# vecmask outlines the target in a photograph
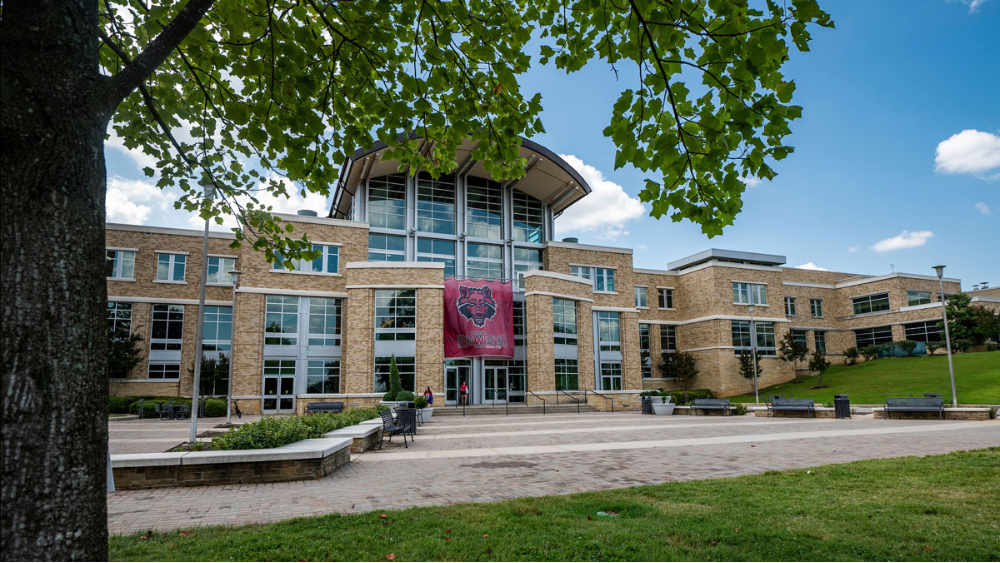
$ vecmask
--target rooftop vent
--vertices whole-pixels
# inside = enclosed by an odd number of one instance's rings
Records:
[[[567,237],[562,239],[562,242],[567,243],[579,243],[579,239],[576,237]]]
[[[297,211],[297,215],[302,216],[314,217],[318,217],[318,213],[316,211],[304,209],[305,210],[299,210]]]

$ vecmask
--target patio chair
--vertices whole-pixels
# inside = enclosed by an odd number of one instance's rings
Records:
[[[383,424],[383,431],[380,438],[380,444],[379,448],[381,451],[383,441],[388,433],[390,443],[393,434],[397,434],[402,433],[402,427],[394,420],[390,411],[383,411],[379,413]],[[406,447],[406,438],[404,433],[404,447]]]
[[[154,414],[158,415],[158,418],[161,420],[166,416],[168,419],[173,417],[169,407],[162,403],[154,403]]]
[[[413,442],[417,428],[417,408],[397,408],[397,425],[401,427],[401,432],[404,436],[404,444],[405,442],[405,437],[408,433],[411,436],[410,440]]]
[[[187,418],[191,417],[191,404],[183,404],[179,406],[178,412],[176,417],[180,419]]]

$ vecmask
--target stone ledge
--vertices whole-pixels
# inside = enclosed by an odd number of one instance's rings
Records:
[[[324,435],[325,437],[336,438],[349,438],[352,440],[351,453],[362,453],[374,447],[374,444],[380,440],[382,435],[382,422],[380,418],[362,422],[358,425],[342,428],[328,433]]]
[[[946,407],[944,410],[944,420],[989,420],[989,408],[984,408],[962,407],[954,408]],[[939,420],[938,412],[901,412],[895,411],[890,413],[890,420],[902,419],[920,419]],[[875,419],[885,419],[885,414],[884,407],[875,407],[872,412]]]
[[[784,411],[780,410],[771,412],[773,418],[813,418],[813,414],[806,411]],[[816,406],[814,408],[815,414],[815,418],[835,418],[835,408]],[[754,410],[755,417],[769,417],[768,409],[765,406]]]

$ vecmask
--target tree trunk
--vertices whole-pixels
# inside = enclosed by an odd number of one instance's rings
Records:
[[[18,0],[4,2],[0,39],[0,71],[2,75],[0,122],[0,170],[2,250],[2,506],[2,559],[7,560],[107,560],[106,473],[107,414],[106,343],[106,291],[104,268],[105,172],[103,141],[110,113],[104,96],[107,80],[98,73],[98,2],[90,0]]]

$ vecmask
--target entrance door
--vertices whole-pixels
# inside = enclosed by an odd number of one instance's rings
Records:
[[[509,388],[508,400],[512,403],[525,403],[525,393],[526,385],[525,376],[522,369],[514,369],[509,371],[508,370]]]
[[[469,389],[470,403],[471,405],[472,390],[471,392],[472,383],[470,375],[472,369],[467,365],[456,365],[454,366],[446,366],[445,371],[445,381],[444,385],[445,391],[445,405],[451,405],[458,404],[461,383],[465,382]]]
[[[507,367],[496,367],[486,366],[484,374],[484,402],[503,402],[507,401],[508,392],[507,385]]]
[[[295,379],[293,375],[282,375],[276,376],[264,375],[264,382],[262,411],[266,413],[279,413],[294,412],[295,403],[294,388]]]

